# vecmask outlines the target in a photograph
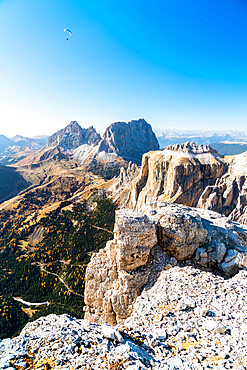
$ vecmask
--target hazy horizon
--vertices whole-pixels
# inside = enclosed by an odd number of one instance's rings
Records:
[[[154,128],[152,127],[153,130],[158,138],[160,132],[160,134],[169,133],[176,133],[177,135],[188,134],[195,134],[193,135],[200,134],[218,134],[223,133],[227,134],[234,133],[243,133],[247,136],[247,129],[240,130],[234,129],[214,129],[216,130],[210,129],[183,129],[169,128],[171,129],[165,128]],[[10,139],[15,137],[18,136],[30,138],[47,137],[51,136],[51,135],[60,130],[64,129],[70,122],[69,123],[55,131],[50,134],[45,133],[41,134],[26,136],[28,135],[23,135],[19,132],[14,135],[10,136],[3,135],[1,131],[0,133],[0,137],[1,135],[5,136]],[[96,128],[96,131],[102,135],[107,127],[110,126],[111,122],[110,124],[103,128],[103,126],[99,131],[94,125],[90,125]],[[79,125],[83,128],[87,128],[91,126],[84,126],[80,124],[81,123],[77,121]],[[152,123],[148,122],[150,124],[152,125]]]
[[[0,133],[10,138],[18,134],[24,136],[49,135],[64,127],[72,120],[77,120],[83,128],[93,125],[100,133],[113,122],[120,121],[128,122],[138,117],[144,117],[155,129],[200,130],[245,130],[247,119],[247,50],[245,46],[247,37],[247,3],[243,0],[220,0],[216,3],[212,0],[193,1],[189,3],[185,0],[123,1],[118,2],[111,0],[89,2],[85,0],[44,0],[40,1],[22,0],[0,0],[0,23],[1,37],[0,44],[2,55],[0,62],[1,99],[0,118]],[[67,41],[64,28],[69,28],[73,35]]]

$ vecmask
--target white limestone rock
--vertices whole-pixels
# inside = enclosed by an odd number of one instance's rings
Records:
[[[118,330],[117,330],[113,327],[107,324],[103,324],[101,328],[102,332],[102,333],[104,336],[105,337],[114,340],[118,342],[122,342],[123,341],[123,337],[121,335]]]

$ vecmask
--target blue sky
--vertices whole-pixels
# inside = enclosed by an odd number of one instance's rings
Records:
[[[198,129],[247,129],[247,2],[243,0],[161,0],[143,1],[80,0],[0,0],[0,133],[10,137],[16,134],[29,135],[50,134],[62,128],[72,120],[77,120],[84,128],[93,125],[101,131],[112,122],[144,118],[155,128]],[[63,28],[69,28],[74,33],[68,42]]]

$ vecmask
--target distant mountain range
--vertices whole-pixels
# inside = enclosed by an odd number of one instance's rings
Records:
[[[91,155],[92,158],[97,161],[114,161],[116,157],[120,157],[127,161],[131,161],[139,165],[141,164],[142,155],[149,150],[159,150],[159,144],[150,124],[149,124],[143,119],[138,120],[133,120],[127,123],[123,122],[116,122],[107,127],[101,139],[101,137],[92,126],[86,129],[81,127],[76,121],[73,121],[62,130],[57,132],[47,139],[47,147],[58,146],[62,151],[71,153],[75,150],[75,158],[82,162]]]
[[[107,127],[102,137],[92,126],[88,128],[82,128],[76,121],[72,121],[69,125],[50,136],[24,137],[16,134],[12,139],[0,134],[0,163],[4,165],[11,165],[41,149],[47,145],[48,147],[57,146],[63,151],[76,150],[74,154],[76,160],[83,160],[88,157],[95,158],[95,150],[97,156],[108,160],[112,160],[112,153],[128,161],[130,160],[138,164],[140,164],[143,153],[149,150],[154,150],[175,144],[182,144],[188,141],[204,145],[208,144],[222,155],[234,155],[247,151],[247,131],[225,130],[216,131],[188,130],[157,129],[154,134],[150,125],[143,119],[138,119],[128,123],[122,122],[116,122]]]
[[[45,146],[48,136],[39,136],[31,138],[25,137],[18,135],[12,138],[8,138],[4,135],[0,135],[0,164],[6,165],[13,164],[22,158]]]
[[[0,174],[0,202],[16,195],[19,191],[29,187],[43,184],[52,180],[55,185],[62,171],[64,177],[68,177],[68,182],[73,182],[77,186],[81,179],[81,171],[89,171],[95,175],[102,177],[106,180],[118,175],[121,167],[128,167],[128,160],[140,165],[143,154],[148,151],[159,149],[159,144],[150,124],[143,119],[139,119],[128,123],[122,122],[116,122],[109,126],[102,137],[96,131],[92,126],[88,128],[83,128],[75,121],[70,122],[65,128],[58,131],[49,137],[27,138],[21,136],[17,136],[11,139],[1,136],[2,150],[0,160],[2,167]],[[16,167],[11,169],[9,166]],[[59,192],[63,192],[60,188]]]
[[[247,151],[247,131],[227,130],[212,131],[212,130],[205,131],[201,130],[171,130],[156,129],[155,132],[161,148],[165,148],[169,145],[182,144],[188,141],[196,143],[198,145],[209,145],[223,155],[233,155],[242,153]]]

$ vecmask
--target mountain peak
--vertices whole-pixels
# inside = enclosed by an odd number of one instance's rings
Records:
[[[159,144],[150,124],[143,119],[133,120],[127,123],[125,122],[116,122],[110,125],[106,130],[103,136],[99,151],[104,151],[108,153],[116,153],[117,155],[122,157],[126,160],[130,160],[137,164],[141,164],[142,155],[147,152],[153,150],[159,150]]]
[[[47,146],[57,146],[61,147],[66,150],[74,149],[84,144],[94,145],[98,144],[101,139],[100,135],[96,131],[93,125],[86,129],[80,126],[77,121],[72,121],[63,129],[58,131],[48,138]]]

